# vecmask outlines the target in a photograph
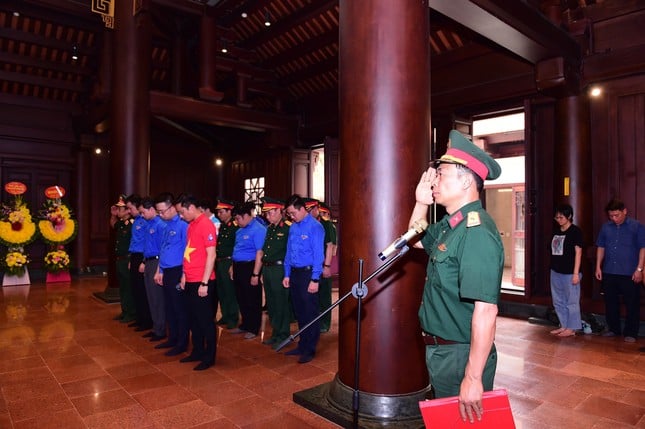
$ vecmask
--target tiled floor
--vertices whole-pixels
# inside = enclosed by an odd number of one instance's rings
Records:
[[[180,364],[177,358],[166,357],[139,333],[111,319],[120,311],[118,305],[107,305],[93,298],[92,293],[105,289],[105,278],[86,278],[66,284],[3,287],[1,306],[5,311],[0,320],[0,428],[278,428],[282,429],[333,428],[338,427],[292,402],[293,393],[331,380],[337,370],[337,325],[321,337],[320,352],[312,362],[302,365],[293,358],[275,352],[260,343],[261,337],[249,341],[220,330],[216,366],[202,372],[192,371],[193,364]],[[508,389],[517,426],[521,429],[561,428],[645,428],[645,354],[638,351],[645,343],[627,344],[618,339],[587,335],[560,339],[550,336],[547,328],[518,320],[499,318],[497,344],[500,356],[496,386]]]

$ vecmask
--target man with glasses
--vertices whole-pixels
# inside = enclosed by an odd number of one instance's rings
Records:
[[[189,332],[188,316],[186,308],[185,294],[179,287],[183,271],[183,256],[186,245],[186,237],[187,223],[180,218],[174,205],[173,195],[169,193],[163,193],[155,198],[155,205],[158,215],[166,224],[161,245],[158,268],[154,277],[155,283],[163,288],[165,307],[165,316],[168,327],[168,340],[157,345],[156,349],[171,348],[164,354],[168,356],[176,356],[186,351],[188,346]]]
[[[143,261],[140,266],[139,270],[144,276],[144,280],[153,326],[150,341],[155,342],[166,338],[165,303],[163,289],[155,282],[154,277],[157,271],[163,234],[166,224],[158,217],[153,198],[148,196],[141,199],[140,210],[141,214],[147,222],[146,229],[147,232],[144,244]]]
[[[483,390],[492,390],[497,360],[494,340],[504,260],[503,246],[495,223],[482,206],[479,196],[486,179],[496,179],[502,173],[499,164],[455,129],[449,133],[449,150],[424,172],[415,192],[416,202],[409,223],[411,228],[418,219],[427,219],[430,205],[437,203],[445,207],[447,214],[441,221],[430,226],[415,247],[424,248],[429,255],[425,285],[419,313],[423,338],[426,345],[426,363],[436,397],[459,396],[459,411],[464,420],[481,419]]]
[[[318,288],[323,269],[324,255],[323,251],[325,231],[322,225],[307,212],[303,198],[296,194],[291,196],[286,203],[286,212],[294,222],[290,227],[284,264],[285,277],[282,282],[283,286],[289,289],[294,312],[300,329],[301,329],[319,315],[319,305]],[[287,355],[294,355],[299,356],[298,363],[307,363],[313,359],[320,335],[320,322],[315,322],[301,333],[297,347],[285,353]]]

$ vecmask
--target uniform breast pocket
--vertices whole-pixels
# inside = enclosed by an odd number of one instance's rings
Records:
[[[434,278],[430,279],[435,288],[441,288],[447,285],[452,281],[457,279],[457,265],[455,262],[455,258],[446,251],[437,251],[432,258],[434,269],[432,275]]]

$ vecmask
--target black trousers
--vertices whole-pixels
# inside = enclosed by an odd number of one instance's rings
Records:
[[[253,272],[254,265],[254,261],[248,261],[244,262],[233,262],[233,270],[236,295],[242,319],[240,328],[246,331],[258,335],[261,324],[262,290],[261,284],[254,286],[250,285],[251,276]]]
[[[163,281],[164,299],[166,315],[166,321],[168,325],[168,342],[173,344],[176,348],[186,350],[188,345],[189,331],[188,309],[186,302],[186,292],[176,287],[180,282],[184,267],[180,265],[175,267],[163,268]]]
[[[139,267],[143,260],[143,253],[130,253],[130,280],[136,313],[136,321],[138,325],[144,328],[152,328],[152,322],[148,300],[144,282],[144,274],[139,272]]]
[[[186,297],[190,319],[190,327],[192,334],[193,349],[191,355],[210,365],[214,364],[216,355],[217,341],[213,311],[212,299],[216,299],[214,292],[215,285],[214,281],[208,281],[208,294],[205,298],[198,295],[199,282],[186,282],[184,290]]]

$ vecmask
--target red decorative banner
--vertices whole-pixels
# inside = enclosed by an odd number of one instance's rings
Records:
[[[51,186],[47,188],[44,192],[46,197],[50,199],[54,199],[61,198],[65,195],[65,189],[62,187],[57,185],[55,186]]]
[[[12,182],[6,183],[4,188],[6,192],[12,195],[20,195],[26,192],[27,188],[26,185],[20,182],[14,182],[16,181]]]

